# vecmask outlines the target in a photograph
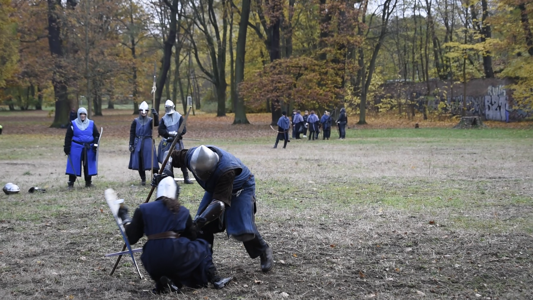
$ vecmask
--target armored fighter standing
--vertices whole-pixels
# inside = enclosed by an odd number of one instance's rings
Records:
[[[139,116],[135,118],[131,125],[130,131],[129,150],[131,154],[128,168],[134,170],[138,170],[141,180],[141,185],[146,185],[146,177],[145,170],[151,170],[155,173],[159,170],[159,166],[154,147],[153,149],[152,130],[153,126],[159,126],[158,114],[153,107],[151,111],[153,118],[148,117],[149,106],[144,100],[139,106]]]
[[[73,120],[67,130],[64,143],[64,152],[68,157],[66,169],[66,175],[69,175],[68,188],[72,189],[77,177],[81,175],[81,171],[82,165],[84,170],[85,186],[90,188],[92,185],[92,177],[98,173],[97,166],[96,152],[98,147],[99,132],[93,121],[88,119],[86,109],[82,107],[77,110],[77,118]]]
[[[183,117],[180,113],[175,110],[175,104],[170,100],[165,101],[165,115],[161,119],[159,123],[158,133],[162,138],[159,145],[158,150],[158,162],[163,163],[165,159],[165,152],[169,150],[173,141],[178,135],[178,130],[180,126],[183,122]],[[186,132],[186,126],[184,126],[181,135],[177,138],[181,139],[175,144],[175,150],[180,150],[184,148],[182,137]],[[185,184],[193,184],[189,179],[189,175],[186,166],[182,167],[181,168],[183,175]]]

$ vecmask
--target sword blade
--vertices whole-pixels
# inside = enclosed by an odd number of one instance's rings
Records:
[[[121,251],[119,252],[112,253],[106,254],[105,253],[105,257],[111,257],[120,255],[129,254],[129,251]],[[141,252],[144,250],[141,248],[135,248],[137,249],[132,249],[132,253],[136,253]]]

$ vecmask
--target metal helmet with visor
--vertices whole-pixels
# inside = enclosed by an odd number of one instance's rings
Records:
[[[165,113],[168,114],[173,114],[175,111],[175,107],[174,103],[170,100],[166,100],[165,105]]]

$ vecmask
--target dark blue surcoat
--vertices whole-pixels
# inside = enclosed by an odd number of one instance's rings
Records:
[[[199,239],[192,241],[184,236],[174,239],[162,239],[148,240],[143,247],[143,252],[141,259],[146,270],[154,280],[158,280],[162,276],[166,276],[189,286],[204,285],[208,283],[208,270],[212,263],[212,254],[210,246],[205,240]],[[147,236],[168,231],[183,232],[186,228],[187,221],[190,216],[189,210],[182,205],[176,215],[166,207],[160,200],[140,205],[139,209],[141,210],[144,224],[144,234]]]
[[[130,154],[129,169],[138,170],[139,168],[139,162],[142,158],[142,165],[144,170],[150,170],[152,167],[157,170],[159,167],[157,160],[155,149],[153,149],[152,140],[152,130],[151,126],[152,122],[152,118],[147,117],[142,123],[138,118],[134,119],[135,124],[136,122],[135,138],[133,146],[135,151]]]
[[[253,175],[247,167],[237,158],[228,152],[214,146],[207,146],[219,155],[219,161],[210,177],[205,181],[202,180],[193,173],[198,183],[205,191],[203,198],[198,209],[198,215],[206,208],[213,199],[213,194],[219,178],[223,174],[230,170],[235,170],[236,175],[233,184],[233,190],[231,202],[231,206],[227,207],[224,214],[224,220],[228,236],[238,236],[244,234],[254,234],[259,235],[254,221],[255,205],[255,180]],[[195,148],[191,148],[187,153],[187,167],[191,170],[190,162]]]
[[[94,141],[93,132],[94,122],[89,119],[89,124],[85,130],[81,130],[76,124],[76,122],[71,122],[73,133],[73,135],[69,157],[72,161],[67,161],[66,172],[67,175],[72,175],[81,176],[81,172],[82,160],[86,162],[89,177],[98,174],[96,159],[96,153],[93,149],[93,139]],[[74,167],[74,170],[71,168]]]

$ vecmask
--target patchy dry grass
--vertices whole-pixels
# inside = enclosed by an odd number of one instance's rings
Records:
[[[349,129],[347,140],[322,141],[292,140],[287,149],[272,149],[276,134],[268,127],[269,115],[249,115],[252,126],[231,125],[232,119],[201,115],[191,117],[185,145],[216,144],[237,155],[251,168],[257,179],[258,228],[274,249],[276,265],[270,274],[261,274],[258,260],[251,260],[241,245],[218,234],[215,246],[215,260],[222,274],[235,276],[235,280],[225,289],[185,289],[183,294],[156,296],[149,293],[153,285],[149,280],[138,280],[129,260],[124,257],[114,276],[108,276],[115,260],[103,257],[105,253],[118,251],[122,243],[103,198],[103,191],[110,186],[132,207],[144,201],[150,188],[140,187],[137,173],[128,169],[127,132],[133,116],[123,113],[96,118],[96,124],[105,128],[100,158],[100,174],[94,181],[96,188],[86,189],[78,185],[73,192],[66,191],[65,160],[62,150],[64,130],[42,128],[51,121],[37,112],[13,116],[1,115],[5,133],[0,136],[0,185],[9,181],[20,185],[22,192],[13,196],[0,195],[0,299],[280,299],[285,292],[293,299],[529,299],[533,282],[532,257],[533,138],[528,129],[450,130],[446,128],[390,129],[359,127]],[[181,201],[194,212],[203,193],[197,185],[184,185],[182,189]],[[44,194],[29,194],[27,190],[32,186],[48,188]]]

